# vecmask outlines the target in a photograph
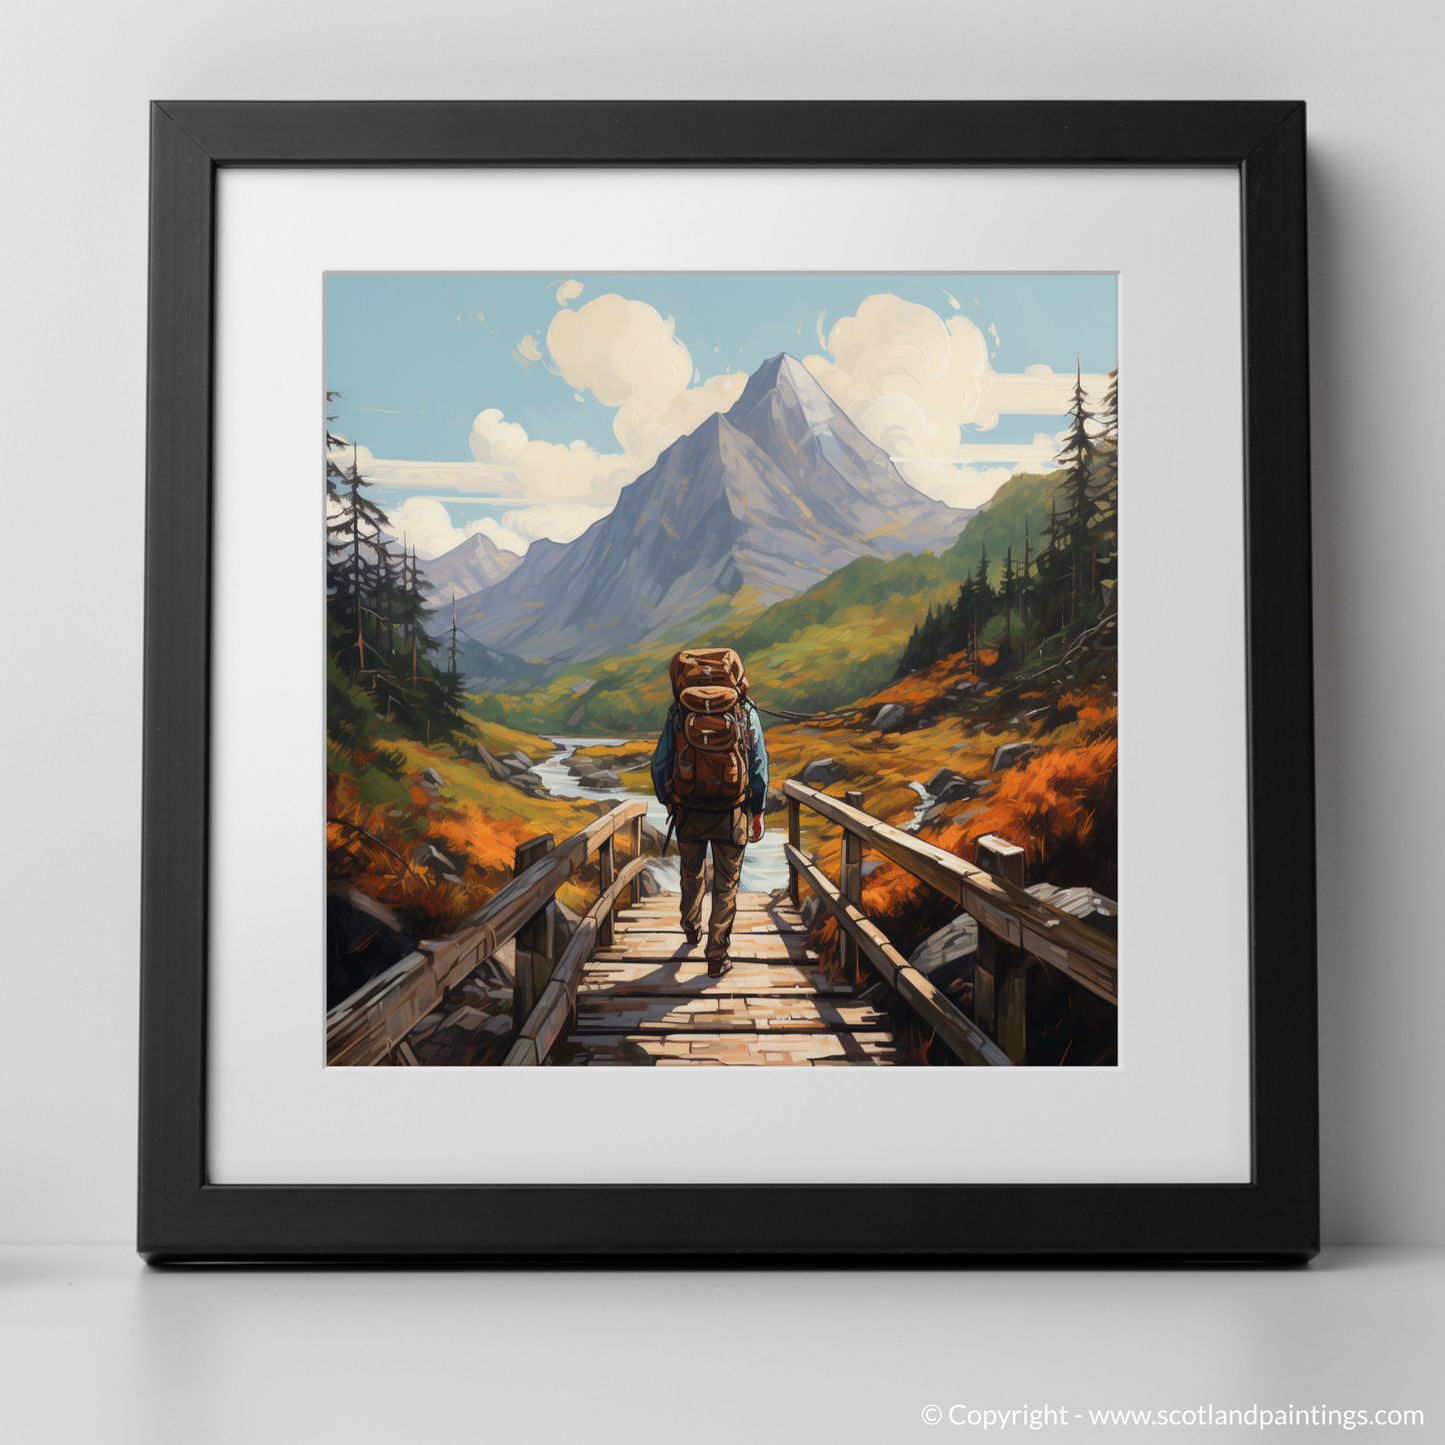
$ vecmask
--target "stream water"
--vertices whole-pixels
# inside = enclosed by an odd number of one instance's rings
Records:
[[[646,820],[665,835],[668,822],[666,810],[651,793],[623,789],[600,790],[581,786],[580,781],[567,771],[566,762],[578,748],[607,747],[626,753],[643,753],[651,751],[647,740],[553,736],[548,739],[559,750],[534,768],[546,786],[555,796],[580,799],[614,801],[620,798],[640,798],[647,804]],[[783,849],[787,830],[775,826],[786,815],[776,814],[766,820],[763,840],[746,846],[740,884],[743,892],[767,892],[787,884],[788,871]],[[664,860],[650,860],[647,870],[664,891],[677,892],[681,888],[675,838]]]

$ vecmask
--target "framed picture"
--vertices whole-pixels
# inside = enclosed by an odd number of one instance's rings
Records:
[[[147,1259],[1127,1257],[1307,1260],[1318,1246],[1304,106],[1300,103],[164,103],[152,110],[140,1247]]]

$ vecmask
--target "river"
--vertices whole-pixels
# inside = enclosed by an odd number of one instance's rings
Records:
[[[647,804],[646,819],[665,835],[668,822],[666,810],[651,793],[623,789],[601,790],[583,787],[564,765],[576,749],[601,746],[639,754],[649,751],[647,740],[610,738],[553,736],[548,739],[559,751],[534,767],[546,788],[556,796],[579,799],[613,801],[621,797],[642,798]],[[740,885],[742,891],[767,893],[788,883],[788,870],[783,850],[787,829],[778,827],[787,814],[779,812],[765,820],[766,830],[762,841],[746,846]],[[680,884],[675,838],[665,860],[650,860],[647,870],[664,891],[679,892]]]

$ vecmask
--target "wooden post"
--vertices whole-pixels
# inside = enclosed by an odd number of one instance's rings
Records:
[[[993,876],[1021,888],[1025,887],[1026,878],[1024,850],[995,835],[987,835],[976,842],[975,849],[975,860],[977,865],[989,872]]]
[[[795,848],[801,850],[801,838],[800,825],[801,803],[790,795],[787,799],[787,816],[788,842]],[[789,882],[788,887],[790,900],[796,908],[799,904],[800,900],[798,871],[789,863]]]
[[[514,937],[515,960],[512,1014],[514,1033],[522,1028],[535,1002],[537,975],[540,964],[550,973],[552,961],[555,911],[550,898],[545,906],[531,916]],[[555,845],[552,834],[544,834],[518,845],[514,860],[514,877],[522,874],[541,858],[552,851]]]
[[[995,982],[998,963],[997,954],[998,946],[996,938],[986,928],[979,926],[975,960],[974,1001],[974,1023],[991,1037],[995,1035]]]
[[[631,852],[631,856],[635,859],[642,856],[642,824],[644,818],[640,815],[629,824]],[[642,899],[641,873],[632,879],[630,886],[630,902],[633,908],[640,906]]]
[[[997,992],[997,1041],[1014,1065],[1025,1065],[1027,1061],[1026,1001],[1026,973],[1027,959],[1024,950],[1000,943],[997,948],[999,965]]]
[[[841,841],[840,856],[839,891],[845,900],[858,908],[861,904],[861,883],[862,839],[845,828]],[[860,966],[858,945],[846,931],[839,930],[840,962],[847,970],[857,971]],[[848,806],[861,810],[865,798],[861,791],[851,790],[846,792],[844,801]]]
[[[599,853],[599,885],[601,893],[605,894],[615,881],[615,867],[614,838],[610,837],[603,843]],[[612,911],[609,907],[598,922],[598,948],[610,948],[613,943],[613,924]]]

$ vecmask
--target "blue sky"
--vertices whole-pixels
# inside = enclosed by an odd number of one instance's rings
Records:
[[[380,461],[414,466],[367,465],[377,500],[407,521],[427,551],[458,541],[465,530],[483,530],[517,550],[537,535],[574,534],[614,502],[618,485],[642,471],[668,441],[668,387],[687,392],[673,407],[691,427],[741,394],[727,382],[783,350],[803,360],[864,430],[890,451],[911,483],[964,506],[1019,467],[1038,465],[1023,454],[1062,427],[1061,388],[1036,385],[1040,371],[1102,377],[1117,361],[1117,287],[1113,275],[572,274],[562,275],[426,274],[334,274],[326,277],[326,385],[342,394],[335,428]],[[879,355],[938,370],[940,347],[959,351],[954,368],[970,396],[971,377],[983,376],[983,408],[934,388],[924,406],[936,425],[902,415],[901,403],[876,393]],[[862,311],[851,351],[836,356],[819,338]],[[538,440],[572,451],[531,448],[524,466],[520,448]],[[628,309],[593,304],[606,297],[627,298]],[[474,433],[474,421],[487,411],[502,414]],[[599,459],[593,476],[578,459],[586,452]]]

